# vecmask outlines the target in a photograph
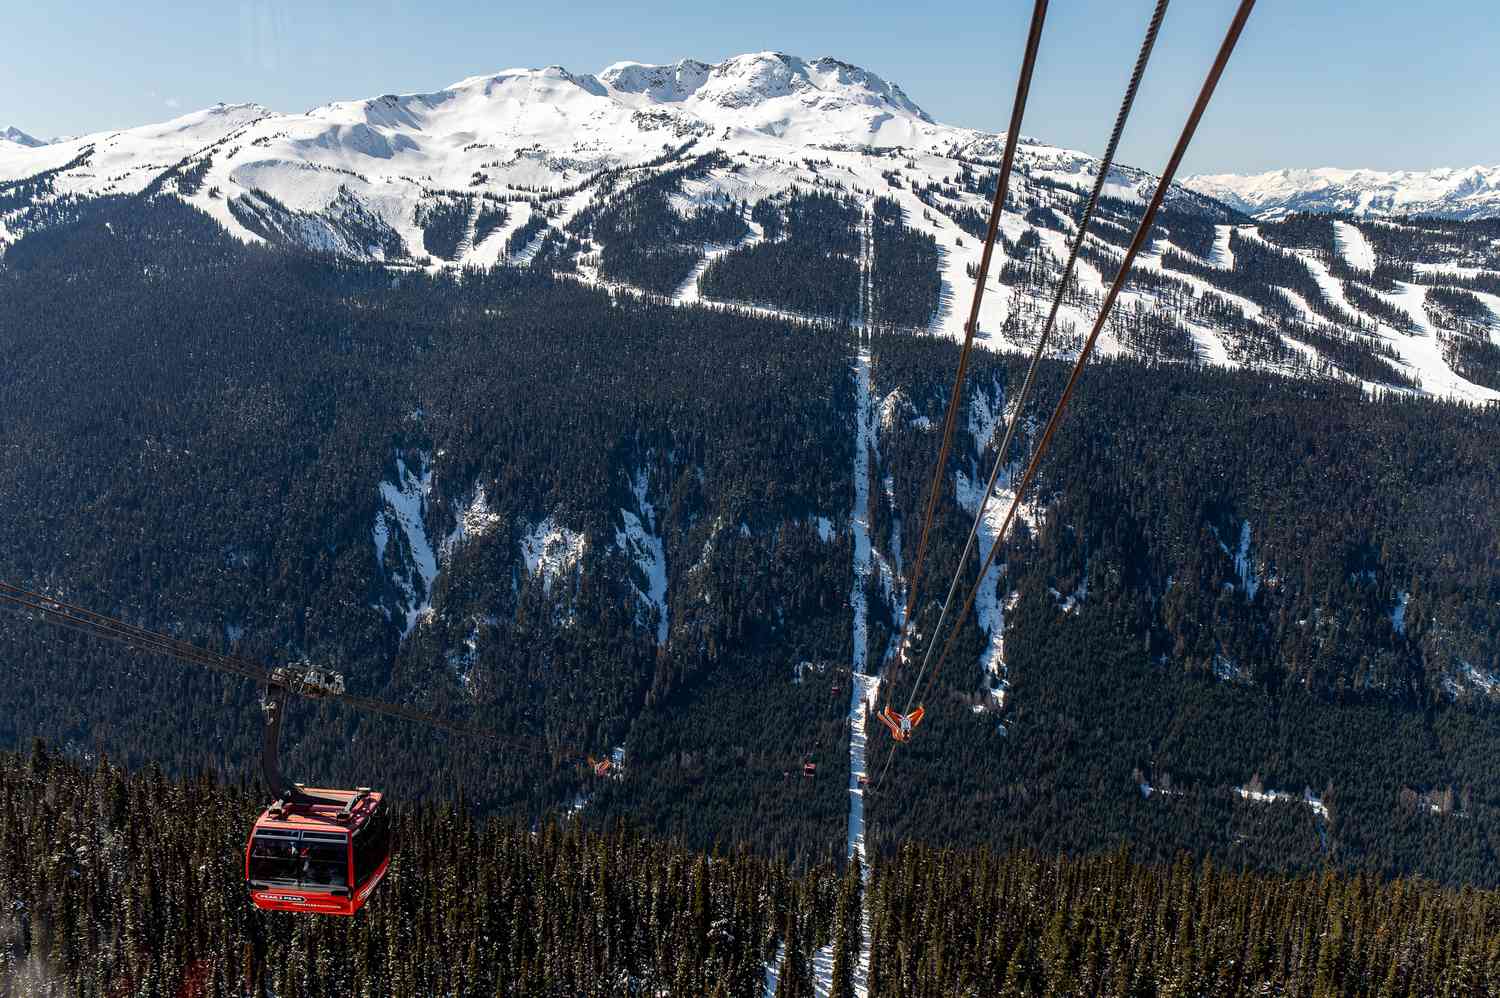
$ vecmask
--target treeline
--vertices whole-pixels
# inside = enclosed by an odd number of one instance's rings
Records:
[[[261,801],[254,793],[199,778],[171,782],[155,770],[132,778],[106,761],[81,769],[56,758],[40,743],[27,758],[0,753],[0,888],[8,901],[0,918],[0,997],[183,998],[466,995],[604,996],[622,994],[759,996],[766,977],[765,961],[785,943],[808,957],[831,937],[839,880],[828,866],[794,879],[782,865],[755,858],[741,849],[706,856],[619,827],[596,834],[573,822],[475,821],[464,803],[395,808],[393,866],[362,911],[352,919],[261,912],[251,907],[243,880],[245,839]]]
[[[261,912],[250,906],[243,880],[244,842],[259,800],[254,792],[205,779],[167,780],[157,770],[131,777],[106,761],[80,767],[59,759],[38,743],[27,757],[0,753],[0,887],[8,901],[0,923],[0,995],[4,998],[218,998],[383,995],[695,996],[812,998],[819,975],[837,998],[855,994],[867,906],[869,939],[868,994],[882,998],[929,996],[1359,996],[1480,995],[1500,987],[1493,929],[1500,907],[1496,891],[1448,890],[1418,879],[1379,880],[1323,872],[1294,877],[1254,874],[1180,857],[1165,863],[1139,862],[1127,848],[1079,859],[1022,850],[952,851],[911,842],[873,867],[866,885],[858,861],[797,875],[743,850],[695,853],[619,826],[597,833],[570,821],[475,820],[464,802],[396,807],[392,868],[360,913],[351,919]]]
[[[1488,995],[1500,987],[1500,954],[1495,951],[1493,926],[1500,915],[1500,898],[1493,892],[1443,890],[1418,879],[1385,883],[1324,873],[1291,878],[1252,875],[1182,858],[1170,865],[1134,863],[1128,849],[1083,860],[1048,857],[1030,851],[959,853],[912,845],[879,868],[870,895],[874,948],[869,993],[876,998],[952,995],[1030,996],[1222,996],[1295,995],[1388,997],[1447,994]]]

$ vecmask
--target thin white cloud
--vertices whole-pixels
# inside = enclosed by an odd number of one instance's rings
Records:
[[[239,5],[242,55],[247,63],[264,71],[273,71],[287,63],[288,24],[289,15],[282,0],[243,0]]]
[[[179,98],[173,97],[169,97],[164,100],[166,107],[173,109],[177,109],[181,107],[181,102]]]

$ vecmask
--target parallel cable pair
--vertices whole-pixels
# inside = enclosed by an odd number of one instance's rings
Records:
[[[254,681],[269,687],[280,687],[294,693],[302,692],[296,685],[278,677],[270,670],[244,659],[208,650],[173,637],[112,618],[48,595],[37,593],[0,581],[0,607],[63,628],[123,644],[130,648],[162,655],[185,663],[204,667]],[[439,717],[408,707],[345,693],[318,694],[317,699],[334,700],[362,710],[441,728],[459,734],[472,735],[485,733],[471,731]]]

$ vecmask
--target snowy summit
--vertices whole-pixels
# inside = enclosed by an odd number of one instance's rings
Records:
[[[44,146],[49,143],[32,136],[11,125],[0,132],[0,150],[13,146],[32,148]]]

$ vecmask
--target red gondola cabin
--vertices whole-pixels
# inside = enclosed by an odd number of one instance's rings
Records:
[[[320,800],[316,803],[275,803],[258,817],[246,847],[245,876],[252,904],[266,910],[343,915],[352,915],[362,907],[387,871],[390,858],[390,820],[381,793],[362,788],[352,791],[306,789],[305,793]]]

